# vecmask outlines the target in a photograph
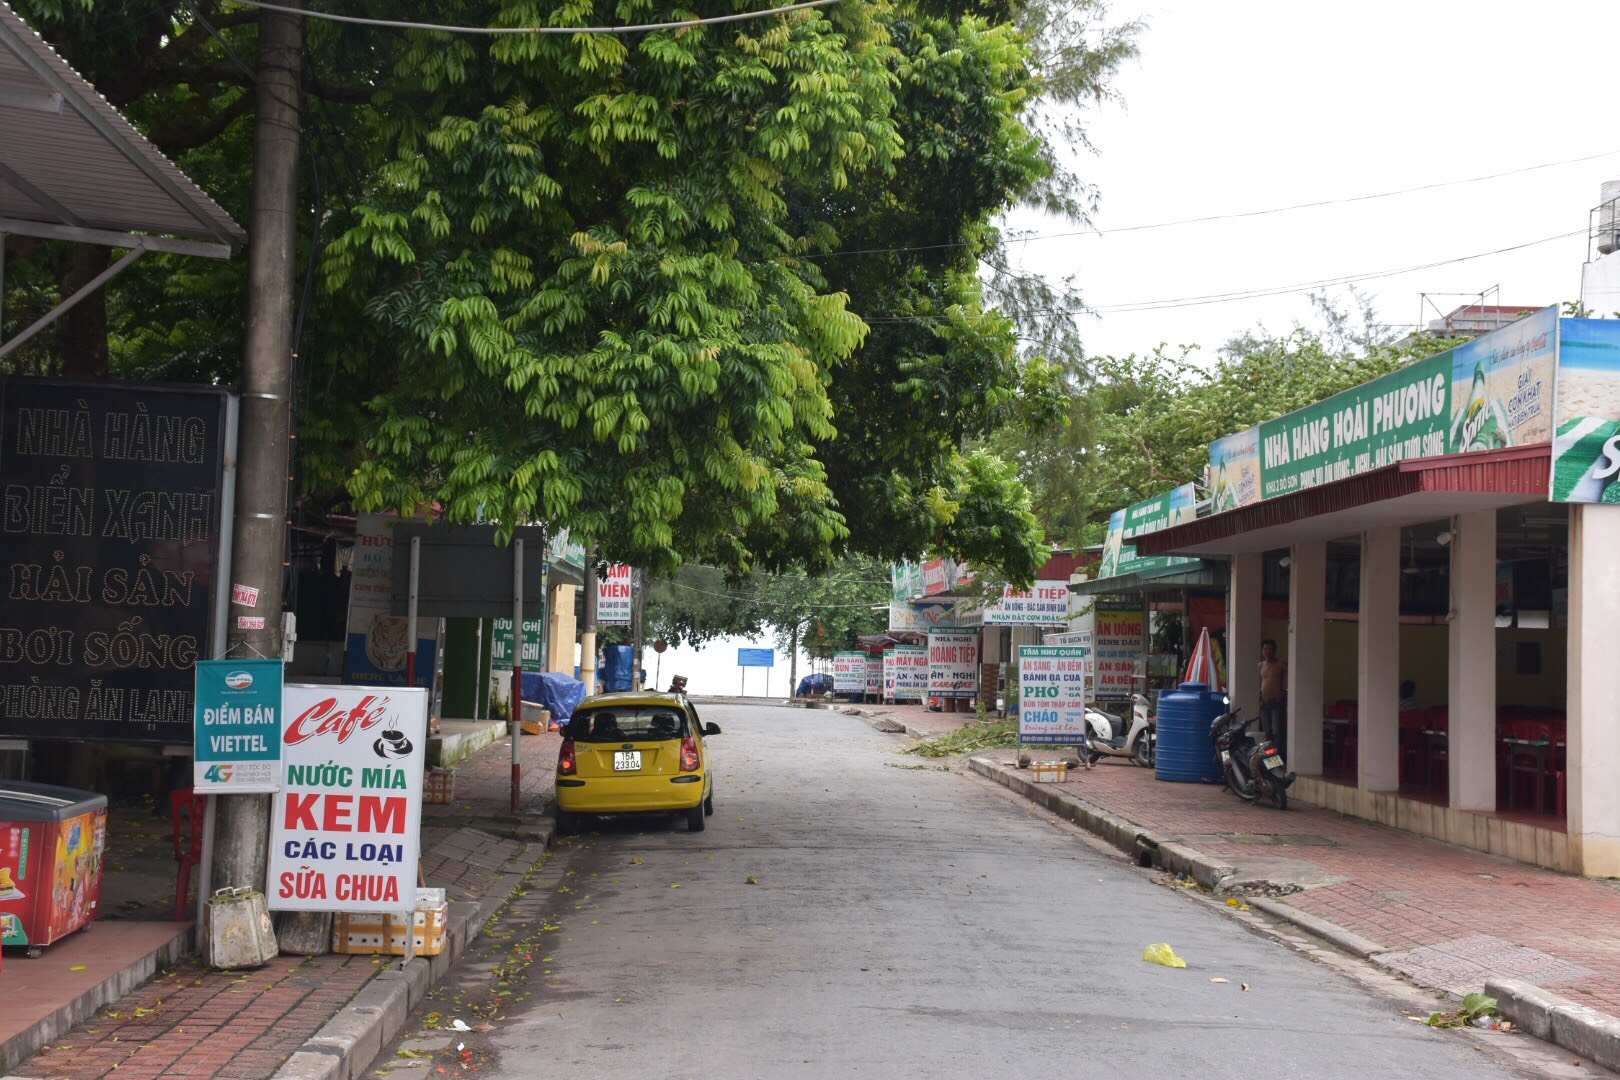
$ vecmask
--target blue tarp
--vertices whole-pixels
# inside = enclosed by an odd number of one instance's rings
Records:
[[[583,682],[561,673],[537,673],[523,672],[523,696],[526,701],[537,702],[550,711],[554,720],[564,721],[571,717],[574,711],[587,694]]]
[[[812,693],[831,692],[834,686],[833,676],[829,674],[811,674],[801,679],[795,692],[795,696],[806,696]]]

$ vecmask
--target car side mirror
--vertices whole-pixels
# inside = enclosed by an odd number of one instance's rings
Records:
[[[706,736],[718,735],[722,733],[719,725],[713,722],[709,722],[703,725],[703,734]]]

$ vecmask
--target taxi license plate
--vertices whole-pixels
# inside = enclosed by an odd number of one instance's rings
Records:
[[[1266,768],[1271,769],[1277,769],[1282,767],[1283,762],[1280,756],[1267,756],[1264,762]]]
[[[614,771],[639,771],[642,767],[642,753],[638,751],[617,751],[614,756]]]

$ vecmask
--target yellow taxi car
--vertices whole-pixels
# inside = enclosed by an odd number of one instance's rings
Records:
[[[703,831],[706,816],[713,813],[713,779],[703,740],[722,732],[716,723],[702,724],[694,706],[684,694],[632,691],[601,694],[584,699],[564,728],[557,766],[555,823],[559,836],[576,831],[582,815],[667,812],[684,815],[690,832]]]

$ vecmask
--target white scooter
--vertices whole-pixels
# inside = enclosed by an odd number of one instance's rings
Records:
[[[1130,726],[1126,728],[1120,716],[1090,706],[1086,711],[1088,733],[1087,760],[1093,765],[1104,756],[1125,757],[1146,768],[1154,768],[1156,749],[1156,719],[1150,715],[1150,707],[1146,696],[1138,694],[1132,696],[1132,714]]]

